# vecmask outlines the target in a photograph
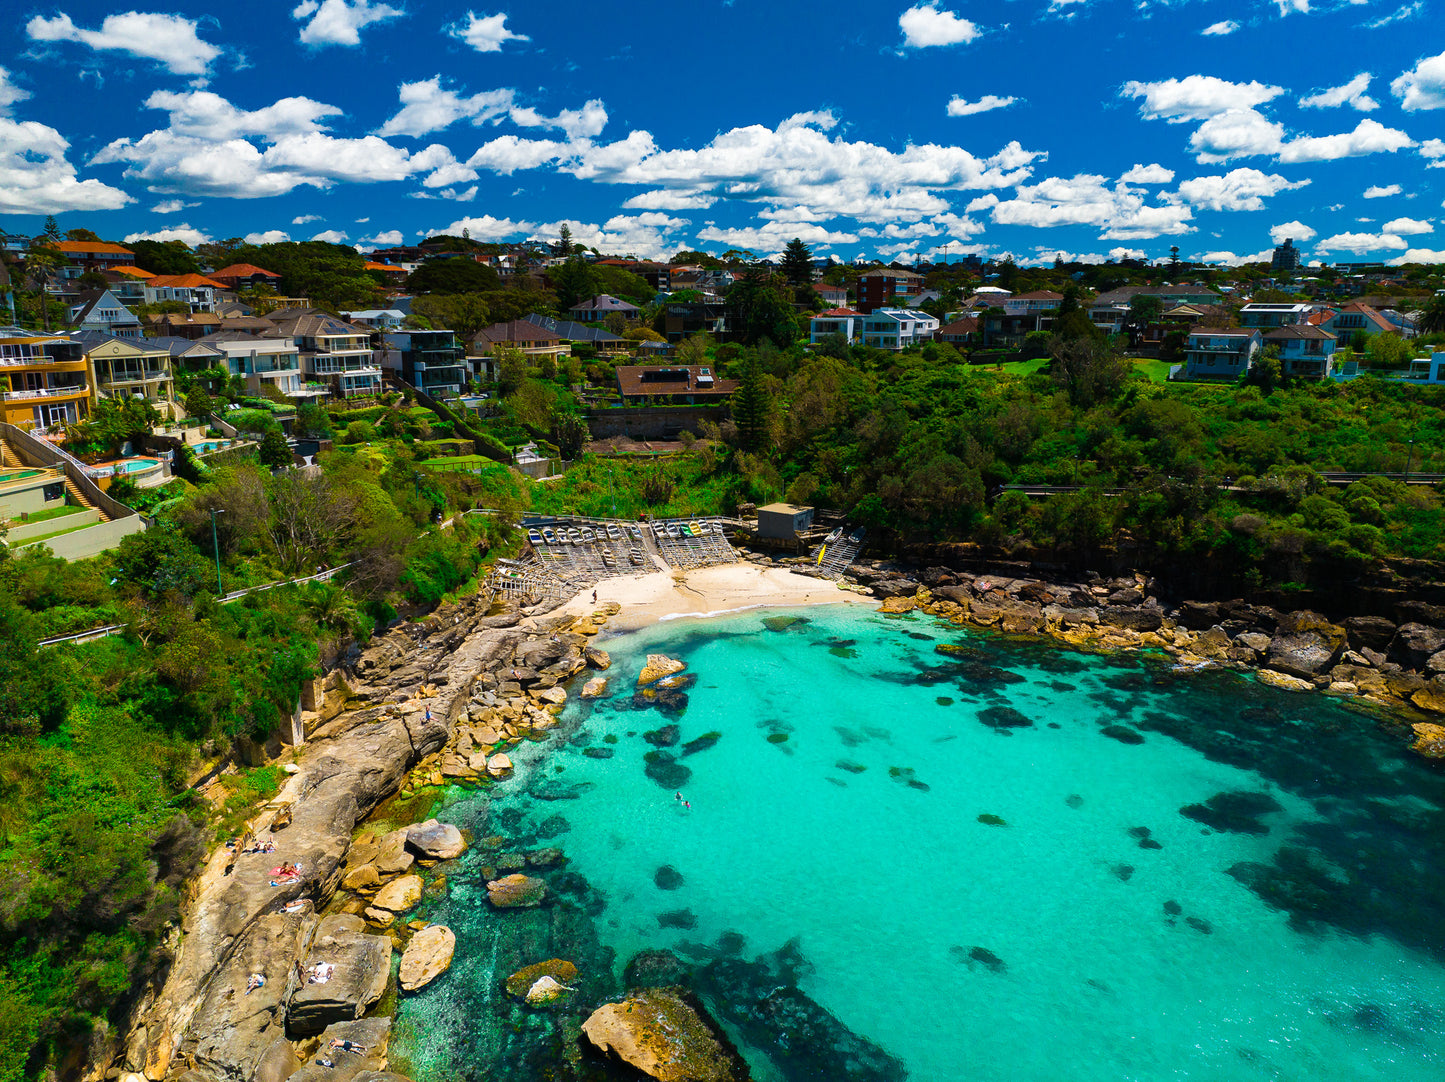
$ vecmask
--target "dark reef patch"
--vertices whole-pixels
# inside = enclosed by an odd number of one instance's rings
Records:
[[[1204,824],[1217,831],[1255,835],[1265,835],[1270,828],[1259,820],[1262,815],[1283,811],[1282,806],[1267,794],[1242,791],[1216,793],[1202,804],[1186,805],[1180,809],[1180,814],[1190,819]]]
[[[977,717],[981,723],[996,730],[1033,727],[1033,721],[1017,709],[1010,706],[999,705],[984,708],[978,712]]]
[[[669,864],[658,867],[654,875],[654,883],[659,889],[667,891],[678,890],[684,883],[684,876]]]
[[[665,790],[679,790],[685,786],[692,776],[691,769],[677,762],[672,753],[661,750],[654,750],[644,754],[645,774]]]
[[[1139,745],[1145,743],[1145,738],[1134,729],[1121,725],[1109,725],[1100,730],[1101,734],[1126,745]]]

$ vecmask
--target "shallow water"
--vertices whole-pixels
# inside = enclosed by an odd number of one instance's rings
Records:
[[[518,775],[485,795],[463,794],[438,817],[507,840],[502,851],[562,847],[566,870],[540,870],[564,905],[522,914],[490,911],[478,870],[499,852],[478,847],[447,868],[449,891],[420,914],[451,925],[460,939],[452,972],[401,1005],[394,1047],[418,1080],[537,1076],[576,1046],[564,1020],[511,1007],[497,987],[514,968],[560,954],[580,960],[580,998],[610,994],[635,951],[666,946],[695,966],[695,985],[729,1025],[759,1079],[816,1077],[817,1065],[793,1033],[787,1055],[750,1045],[737,1000],[793,983],[881,1057],[878,1077],[1083,1080],[1439,1080],[1445,1067],[1445,976],[1438,933],[1445,904],[1441,772],[1405,753],[1399,736],[1322,698],[1277,692],[1230,673],[1177,674],[1164,662],[1100,658],[967,633],[922,617],[892,619],[842,606],[801,610],[802,622],[774,631],[759,612],[669,624],[610,641],[612,698],[567,707],[572,739],[518,749]],[[632,686],[648,651],[684,658],[696,680],[682,709],[635,708]]]

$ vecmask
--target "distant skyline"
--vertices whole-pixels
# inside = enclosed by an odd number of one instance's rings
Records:
[[[63,1],[53,6],[21,4],[0,57],[0,230],[38,233],[46,213],[114,240],[332,240],[369,249],[467,229],[479,241],[555,240],[562,222],[587,246],[654,259],[685,249],[775,254],[797,236],[821,255],[906,260],[1010,255],[1023,264],[1168,256],[1224,264],[1260,259],[1290,236],[1308,261],[1445,262],[1445,21],[1429,0],[1011,0],[1007,3],[766,3],[750,0],[605,5],[559,2],[496,8],[435,0],[305,0],[228,9],[174,2],[122,12],[107,4]]]

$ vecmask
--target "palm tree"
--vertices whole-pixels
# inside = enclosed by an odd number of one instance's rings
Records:
[[[1437,294],[1423,310],[1418,323],[1418,329],[1421,334],[1445,333],[1445,292]]]

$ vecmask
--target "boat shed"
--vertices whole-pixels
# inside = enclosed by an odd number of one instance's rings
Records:
[[[813,507],[801,507],[785,503],[774,503],[758,508],[758,537],[793,540],[802,532],[811,528],[814,512]]]

